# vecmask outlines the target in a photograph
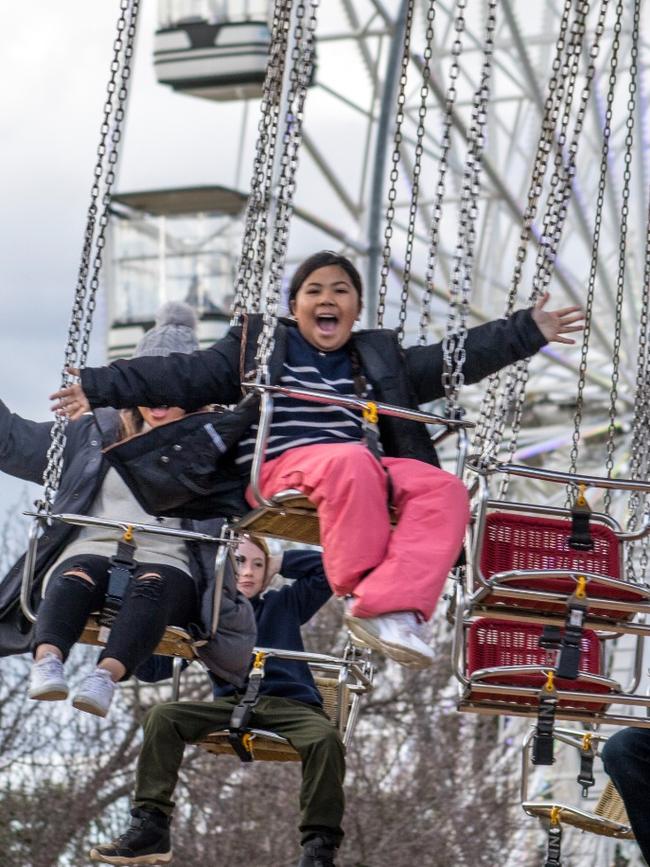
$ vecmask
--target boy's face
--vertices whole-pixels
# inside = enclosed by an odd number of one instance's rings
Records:
[[[310,344],[323,351],[332,351],[340,348],[348,341],[355,321],[362,310],[359,295],[346,272],[339,265],[329,265],[313,271],[301,285],[292,304],[291,311],[296,319],[300,333]]]

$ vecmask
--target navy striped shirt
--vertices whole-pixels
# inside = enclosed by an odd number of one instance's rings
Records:
[[[274,409],[265,458],[271,460],[291,448],[315,444],[350,442],[360,442],[363,437],[361,413],[338,407],[304,401],[280,395],[274,395]],[[315,389],[355,397],[352,363],[346,347],[328,352],[321,352],[302,337],[298,329],[288,329],[287,353],[279,385]],[[251,464],[258,425],[254,425],[247,436],[239,443],[236,463],[243,467]]]

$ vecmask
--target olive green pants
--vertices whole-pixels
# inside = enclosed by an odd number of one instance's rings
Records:
[[[303,843],[322,832],[330,834],[338,844],[343,835],[341,825],[344,809],[343,781],[345,769],[344,748],[337,730],[324,713],[317,707],[293,700],[272,696],[262,696],[253,711],[249,726],[272,731],[286,738],[299,754],[302,761],[302,782],[300,796],[301,819],[300,828]],[[222,697],[212,702],[171,702],[154,706],[144,719],[144,739],[137,766],[134,806],[160,810],[169,816],[175,804],[171,799],[177,780],[186,744],[198,742],[215,730],[227,728],[238,697]]]

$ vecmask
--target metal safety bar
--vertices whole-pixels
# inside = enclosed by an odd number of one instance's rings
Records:
[[[135,532],[152,535],[163,536],[189,541],[207,543],[216,543],[226,546],[232,543],[230,538],[222,533],[219,537],[193,531],[163,527],[155,525],[117,521],[69,513],[49,514],[27,511],[24,515],[35,519],[30,529],[22,577],[20,600],[23,613],[29,622],[36,623],[36,616],[31,606],[31,598],[35,568],[37,548],[41,530],[52,521],[56,521],[76,526],[92,526],[120,530],[126,532],[129,528]],[[217,578],[218,584],[215,600],[220,595],[223,578],[223,567]],[[218,621],[218,603],[216,615]]]
[[[268,385],[243,381],[241,385],[243,389],[254,390],[261,394],[260,414],[251,470],[250,486],[257,505],[276,509],[280,503],[278,495],[270,498],[263,495],[260,483],[261,471],[265,458],[268,439],[273,412],[273,395],[278,394],[311,402],[327,404],[362,412],[372,405],[378,414],[401,418],[422,423],[441,425],[465,435],[461,437],[458,462],[459,474],[464,466],[468,445],[466,429],[475,427],[475,423],[458,419],[452,419],[426,412],[396,406],[380,402],[370,401],[354,396],[344,396],[334,393],[317,390]],[[282,491],[282,497],[301,496],[301,491]]]

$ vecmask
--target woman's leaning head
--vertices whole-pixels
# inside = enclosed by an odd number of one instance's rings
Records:
[[[306,340],[320,350],[331,351],[341,348],[348,340],[355,322],[361,312],[363,288],[360,275],[353,263],[343,255],[330,251],[321,251],[312,255],[298,266],[292,278],[289,288],[289,309],[296,319],[299,331]]]

